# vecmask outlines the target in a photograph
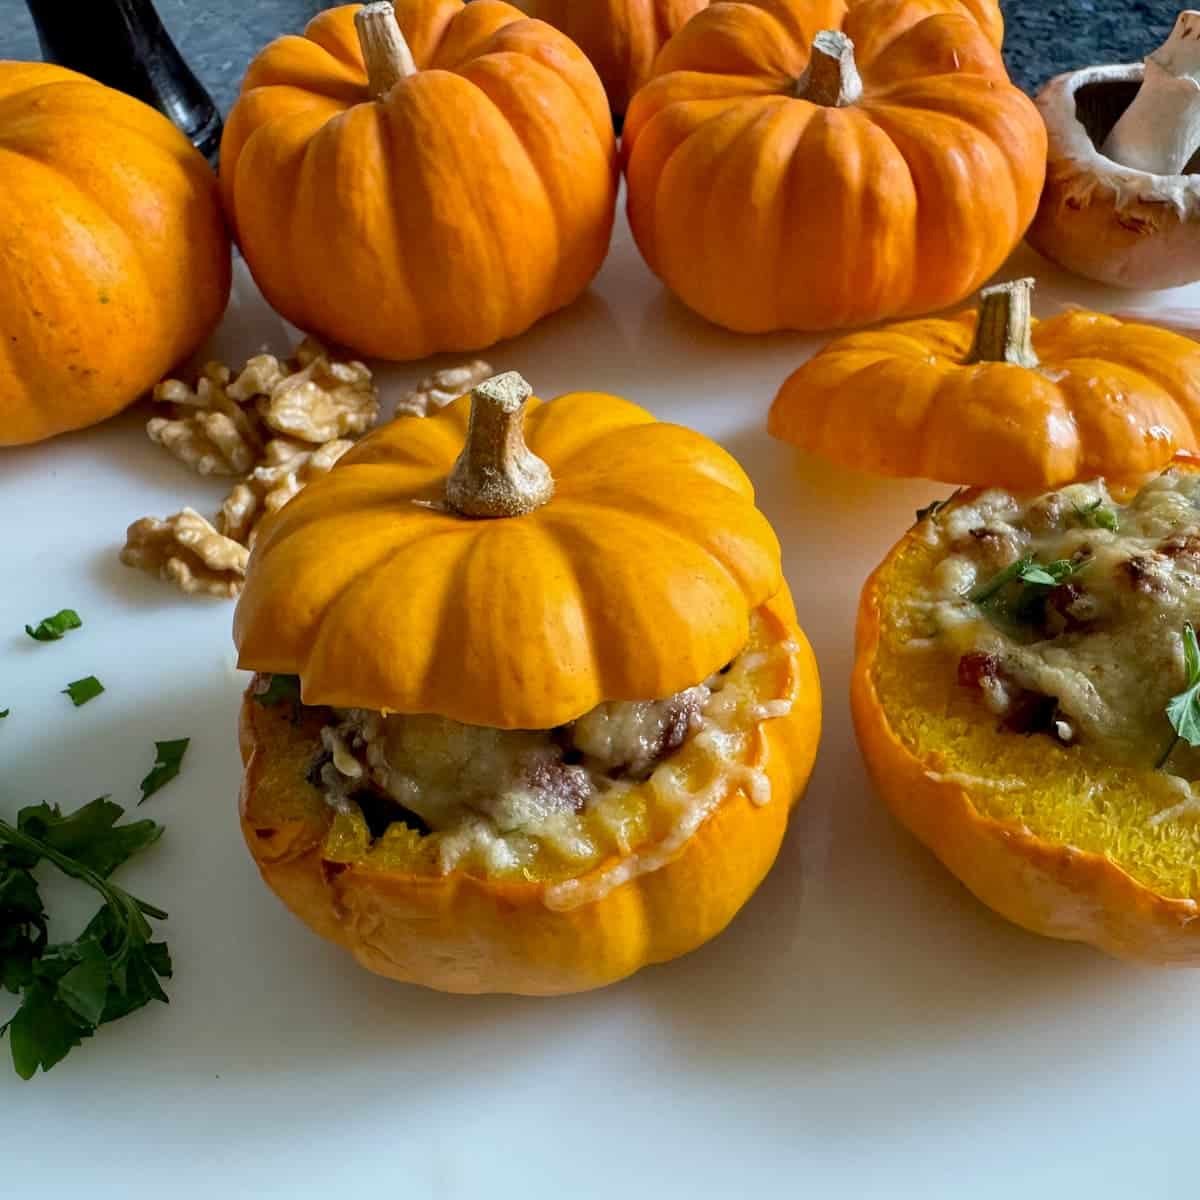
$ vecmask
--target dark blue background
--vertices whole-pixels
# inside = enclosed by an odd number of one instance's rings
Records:
[[[1164,41],[1178,11],[1187,6],[1176,0],[1007,0],[1003,4],[1007,25],[1005,52],[1014,80],[1033,93],[1051,76],[1069,68],[1097,63],[1139,60]],[[326,4],[313,0],[156,0],[161,17],[184,54],[223,111],[228,110],[250,57],[278,33],[295,32]],[[0,0],[0,58],[40,58],[29,15],[22,0]],[[63,0],[64,4],[87,3],[91,0]]]

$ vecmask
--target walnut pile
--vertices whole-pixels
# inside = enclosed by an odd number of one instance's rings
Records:
[[[248,558],[262,519],[280,508],[312,480],[328,472],[358,437],[376,425],[381,407],[370,370],[360,362],[339,360],[313,339],[305,338],[286,360],[264,353],[250,358],[236,376],[228,366],[212,361],[203,367],[193,387],[178,379],[165,379],[154,388],[152,398],[168,414],[151,417],[146,427],[149,438],[200,475],[237,479],[213,523],[189,507],[163,520],[146,516],[129,527],[120,561],[159,575],[188,593],[234,598],[241,590]],[[436,372],[398,402],[397,414],[427,416],[494,374],[488,363],[476,361]]]
[[[493,368],[484,360],[476,360],[465,365],[444,369],[421,381],[415,389],[401,398],[396,407],[395,417],[410,415],[424,417],[449,404],[495,374]]]
[[[187,593],[232,598],[240,592],[250,551],[246,547],[219,532],[200,514],[186,506],[182,511],[164,520],[148,516],[135,522],[128,529],[126,543],[120,554],[121,561],[127,565],[155,573]]]

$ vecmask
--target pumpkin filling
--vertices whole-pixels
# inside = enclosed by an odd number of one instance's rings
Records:
[[[434,715],[383,714],[363,709],[304,709],[324,720],[306,774],[336,814],[325,851],[333,860],[374,852],[398,865],[444,873],[461,868],[480,875],[559,880],[566,889],[581,872],[610,859],[643,856],[627,874],[656,867],[645,847],[673,854],[734,785],[741,784],[756,804],[770,801],[767,773],[750,765],[758,723],[790,712],[790,670],[779,669],[796,648],[790,642],[774,640],[765,620],[755,613],[748,645],[729,665],[700,683],[661,700],[602,703],[566,726],[542,730],[508,730],[466,725]],[[272,677],[260,675],[256,691],[269,691]]]
[[[1025,500],[996,488],[937,513],[924,524],[933,549],[923,586],[908,599],[908,652],[940,655],[958,687],[1007,732],[1049,738],[1065,747],[1087,747],[1113,765],[1136,768],[1162,768],[1179,800],[1151,819],[1200,814],[1200,796],[1191,787],[1200,777],[1200,751],[1176,736],[1167,705],[1190,688],[1185,642],[1186,628],[1200,622],[1200,474],[1171,468],[1122,503],[1113,499],[1102,482],[1081,483]]]

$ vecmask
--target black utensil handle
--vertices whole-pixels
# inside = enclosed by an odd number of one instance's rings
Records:
[[[179,53],[150,0],[86,0],[85,4],[66,0],[27,0],[45,60],[73,69],[146,102],[168,116],[215,166],[222,128],[221,117],[213,101]]]

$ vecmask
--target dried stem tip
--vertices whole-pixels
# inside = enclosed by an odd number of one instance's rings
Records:
[[[517,372],[507,372],[485,381],[473,389],[469,427],[465,445],[446,482],[446,501],[451,509],[468,517],[491,518],[522,516],[544,505],[553,495],[554,482],[547,464],[530,451],[523,437],[524,411],[533,390]]]
[[[1031,342],[1032,325],[1031,298],[1035,280],[1024,278],[984,289],[980,294],[980,304],[974,340],[966,363],[1001,362],[1035,369],[1040,364]]]
[[[1136,96],[1110,132],[1102,147],[1105,156],[1125,166],[1157,175],[1175,175],[1185,173],[1189,162],[1200,145],[1200,12],[1188,10],[1181,13],[1168,40],[1145,59],[1143,82]]]
[[[396,20],[393,4],[388,1],[365,4],[355,15],[355,26],[368,75],[368,88],[372,99],[381,99],[402,79],[417,74],[418,70],[409,47]]]
[[[862,97],[863,85],[855,62],[853,41],[843,33],[825,29],[814,36],[810,61],[796,84],[795,97],[827,107],[845,107],[856,103]]]

